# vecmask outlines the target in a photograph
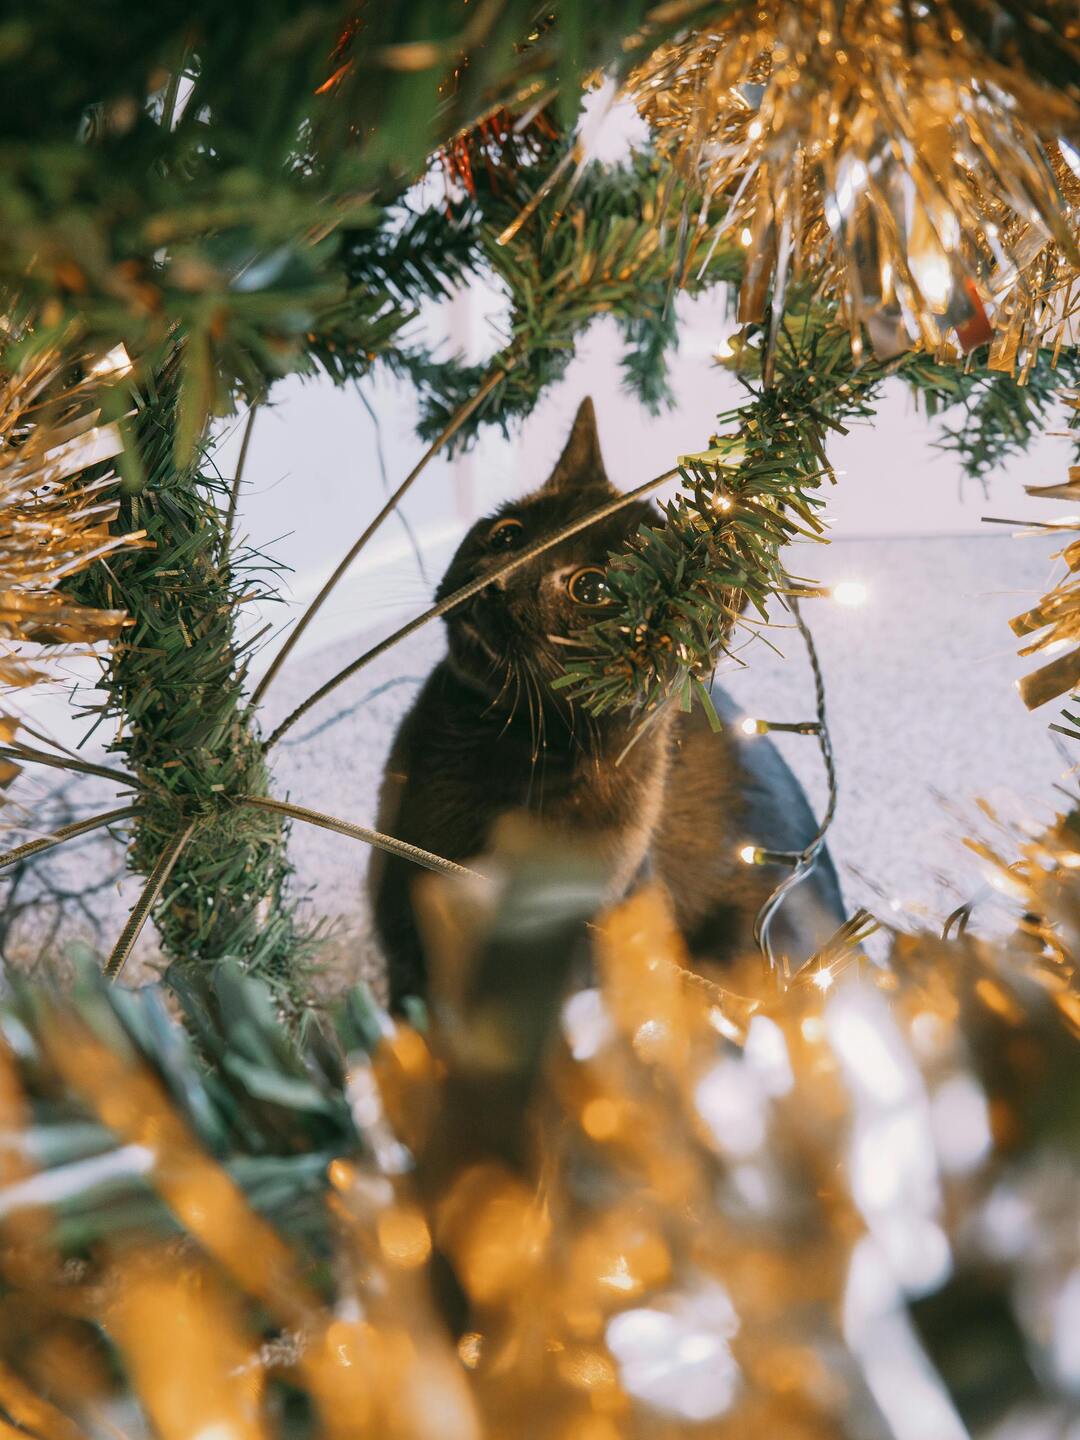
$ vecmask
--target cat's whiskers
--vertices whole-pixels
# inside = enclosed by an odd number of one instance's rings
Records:
[[[531,763],[535,769],[540,751],[539,726],[542,713],[542,699],[532,669],[531,661],[527,657],[523,657],[522,673],[525,679],[529,706],[531,753]]]
[[[539,741],[541,750],[546,750],[547,746],[546,728],[548,707],[542,701],[542,689],[543,683],[540,677],[536,674],[535,679],[538,701],[539,731]]]
[[[500,733],[500,738],[505,735],[516,716],[522,693],[522,678],[519,666],[515,664],[512,656],[508,653],[506,658],[507,676],[507,684],[512,675],[515,685],[513,701],[505,722]]]
[[[500,666],[504,671],[504,678],[498,691],[482,712],[485,717],[498,707],[509,687],[511,679],[516,677],[509,652],[507,652],[491,666],[494,673]],[[510,717],[512,720],[513,712],[512,708]]]

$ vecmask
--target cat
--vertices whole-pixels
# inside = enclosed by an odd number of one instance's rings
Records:
[[[623,894],[645,873],[665,888],[694,963],[719,964],[753,950],[753,917],[786,870],[742,862],[738,850],[748,843],[773,850],[802,850],[818,829],[800,784],[765,737],[744,740],[736,735],[737,708],[719,688],[711,692],[724,727],[715,734],[699,705],[687,714],[667,706],[629,746],[642,722],[622,712],[594,717],[550,687],[562,672],[567,640],[602,612],[607,561],[642,524],[657,524],[658,512],[639,500],[586,529],[490,586],[446,616],[448,652],[430,675],[398,730],[384,773],[376,821],[380,831],[462,862],[488,851],[495,822],[511,811],[531,811],[547,825],[589,843],[607,867],[611,895]],[[563,454],[541,488],[472,525],[435,594],[441,600],[525,546],[591,511],[617,495],[604,468],[591,399],[580,406]],[[407,861],[374,850],[368,875],[375,925],[386,958],[391,1008],[426,991],[425,961],[410,892],[417,872]],[[832,860],[824,851],[814,871],[785,901],[772,930],[776,949],[796,960],[806,959],[844,920],[843,902]]]

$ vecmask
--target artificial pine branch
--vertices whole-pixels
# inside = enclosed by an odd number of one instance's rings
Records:
[[[150,878],[189,826],[196,827],[171,868],[153,910],[164,953],[177,970],[199,969],[228,958],[268,979],[289,1012],[303,1007],[303,978],[311,941],[296,921],[295,904],[286,893],[289,870],[281,818],[243,803],[246,796],[267,794],[268,777],[255,721],[244,692],[250,646],[235,638],[240,605],[267,596],[253,561],[223,549],[226,520],[222,483],[202,473],[195,462],[177,465],[174,438],[180,399],[181,355],[175,353],[169,366],[138,393],[131,439],[144,480],[141,490],[124,498],[121,515],[144,526],[153,545],[80,578],[80,594],[95,601],[122,596],[135,622],[114,649],[100,685],[106,698],[89,712],[119,727],[109,749],[123,756],[140,789],[129,860],[133,871]]]
[[[836,483],[826,456],[830,432],[843,433],[846,420],[871,418],[882,381],[895,373],[912,389],[932,417],[964,405],[966,423],[944,430],[943,446],[959,454],[967,474],[979,477],[1031,443],[1080,366],[1078,351],[1041,352],[1025,387],[1004,373],[942,365],[918,351],[887,361],[853,359],[848,329],[839,323],[833,307],[805,303],[791,308],[778,344],[772,384],[760,383],[762,331],[753,326],[736,339],[732,364],[754,388],[750,402],[721,416],[712,449],[682,460],[683,493],[664,507],[664,526],[643,528],[623,556],[613,557],[609,583],[616,602],[611,613],[582,636],[583,655],[568,662],[566,676],[557,684],[596,713],[620,707],[648,711],[671,696],[687,707],[699,681],[714,668],[737,621],[738,593],[765,619],[769,596],[788,587],[781,550],[796,533],[822,536],[813,513],[823,504],[817,494],[824,482]]]
[[[675,305],[679,290],[692,295],[740,277],[743,255],[732,238],[704,252],[692,234],[688,242],[681,226],[685,210],[698,208],[701,200],[647,152],[637,152],[625,166],[587,165],[575,179],[549,187],[551,174],[563,164],[566,144],[556,136],[537,146],[532,162],[509,174],[476,168],[472,192],[452,209],[449,222],[471,237],[470,267],[492,278],[507,297],[506,344],[484,365],[435,360],[427,351],[390,346],[384,363],[416,384],[421,406],[419,432],[424,439],[436,436],[496,367],[508,369],[507,381],[455,433],[452,449],[466,449],[484,423],[496,423],[505,431],[531,413],[545,389],[562,377],[584,332],[600,315],[615,317],[625,337],[624,381],[633,394],[653,410],[669,398],[664,373],[668,354],[678,344]],[[544,196],[523,224],[520,216],[537,193]]]
[[[901,373],[930,418],[940,419],[941,447],[955,456],[966,476],[980,480],[1018,454],[1024,454],[1054,420],[1054,412],[1060,409],[1063,393],[1080,385],[1080,349],[1070,347],[1057,350],[1041,348],[1023,385],[1018,384],[1011,373],[989,369],[986,348],[978,350],[967,367],[935,365],[928,356],[911,357]]]
[[[673,697],[686,709],[719,658],[746,602],[764,619],[770,595],[788,588],[781,551],[794,534],[821,537],[819,487],[834,480],[824,447],[830,431],[843,432],[845,419],[872,415],[870,400],[885,371],[879,364],[866,364],[856,373],[847,335],[826,311],[809,306],[785,325],[776,352],[774,384],[753,389],[748,403],[719,417],[719,431],[708,450],[681,458],[682,491],[663,507],[663,526],[642,526],[625,553],[612,557],[608,581],[615,601],[609,613],[580,637],[582,655],[571,660],[558,686],[595,713],[624,708],[646,712]],[[744,367],[759,364],[758,332],[751,332],[738,352]]]

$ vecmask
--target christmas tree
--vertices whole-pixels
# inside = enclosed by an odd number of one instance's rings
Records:
[[[1022,451],[1078,389],[1074,299],[1080,266],[1080,32],[1066,3],[678,4],[411,3],[153,7],[152,13],[15,4],[0,23],[4,410],[0,414],[7,681],[30,684],[55,647],[99,645],[114,765],[94,766],[5,719],[4,763],[105,774],[129,802],[8,851],[11,865],[95,827],[120,826],[144,890],[103,968],[67,994],[18,984],[0,1018],[10,1147],[0,1205],[7,1290],[0,1406],[13,1434],[517,1434],[525,1412],[538,1436],[982,1434],[1026,1411],[1063,1426],[1075,1395],[1075,1236],[1047,1189],[1075,1196],[1076,810],[992,863],[1024,899],[1017,941],[999,950],[956,936],[896,940],[889,965],[852,987],[870,917],[858,915],[797,975],[751,963],[721,989],[688,972],[659,897],[648,892],[603,915],[600,885],[555,904],[563,858],[526,836],[477,914],[455,865],[413,847],[408,857],[432,870],[432,1014],[394,1022],[356,993],[330,1025],[317,1011],[310,966],[318,950],[289,893],[290,820],[398,851],[402,842],[273,794],[272,748],[301,715],[394,642],[565,537],[549,535],[353,660],[268,734],[261,701],[309,620],[433,456],[530,414],[597,315],[614,315],[625,341],[624,379],[646,406],[662,405],[678,295],[725,283],[735,296],[729,357],[748,395],[670,458],[679,491],[608,572],[615,603],[589,631],[558,686],[592,714],[709,704],[705,682],[736,627],[803,598],[784,561],[793,535],[817,535],[830,436],[872,411],[887,376],[909,384],[972,476]],[[346,383],[379,366],[416,386],[427,454],[379,509],[254,687],[237,617],[274,583],[235,535],[240,471],[223,481],[212,468],[211,421],[259,409],[282,375],[317,371]],[[430,352],[407,326],[419,306],[480,275],[497,277],[509,300],[508,343],[482,368]],[[1013,622],[1027,653],[1052,652],[1021,687],[1032,706],[1077,686],[1077,588],[1069,579]],[[583,95],[605,73],[639,106],[650,144],[619,168],[592,161],[577,125]],[[152,916],[184,1027],[158,997],[110,988]],[[1025,1208],[1039,1242],[1007,1248],[993,1224],[1007,1206]],[[569,962],[590,952],[599,984],[566,998]],[[1050,500],[1077,497],[1074,473],[1043,489]],[[902,1394],[925,1427],[905,1430]],[[822,706],[814,730],[830,762]]]

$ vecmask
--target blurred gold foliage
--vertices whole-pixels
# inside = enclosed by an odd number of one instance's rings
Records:
[[[453,912],[474,979],[458,973],[453,994],[437,994],[426,1032],[378,1013],[344,1055],[342,1090],[352,1129],[326,1161],[303,1227],[288,1233],[259,1213],[240,1179],[255,1162],[214,1155],[188,1119],[204,1105],[188,1086],[184,1106],[145,1046],[137,999],[101,989],[74,1002],[46,989],[0,1018],[5,1169],[0,1195],[5,1296],[0,1300],[0,1408],[33,1435],[267,1440],[272,1434],[355,1440],[762,1440],[984,1433],[972,1415],[1057,1414],[1071,1402],[1071,1276],[1080,1272],[1075,1216],[1080,1184],[1074,951],[1080,915],[1070,831],[1060,828],[1006,871],[1045,923],[1002,948],[969,938],[896,937],[890,961],[873,964],[855,947],[786,979],[752,962],[717,977],[689,974],[664,897],[649,889],[600,916],[591,931],[593,978],[563,989],[553,956],[570,934],[542,864],[496,881],[486,917],[472,881],[431,880],[440,912]],[[509,1000],[521,976],[485,971],[485,956],[509,942],[533,946],[556,987],[524,1013]],[[113,1145],[89,1164],[42,1160],[50,1112],[100,1123]],[[273,1113],[296,1158],[320,1144],[317,1093],[297,1077],[282,1088]],[[131,1212],[104,1173],[153,1190],[173,1217],[171,1239]],[[459,1045],[473,1007],[538,1046]],[[238,1010],[230,1085],[246,1073],[239,1058],[274,1048]],[[974,1305],[978,1363],[938,1316]],[[228,1108],[234,1130],[274,1089],[265,1077]],[[523,1103],[510,1141],[499,1122],[506,1090]],[[79,1212],[83,1227],[74,1247],[51,1222]],[[391,1117],[427,1116],[407,1148]]]

